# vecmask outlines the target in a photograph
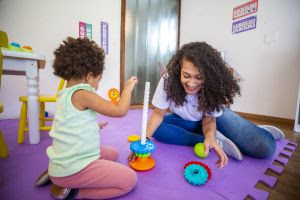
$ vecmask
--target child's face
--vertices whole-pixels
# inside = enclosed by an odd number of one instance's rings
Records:
[[[197,69],[193,63],[185,59],[183,59],[181,65],[181,74],[180,79],[181,83],[183,86],[186,93],[187,94],[192,95],[197,94],[200,90],[202,86],[203,80],[201,74],[198,69]]]
[[[99,83],[102,77],[102,74],[99,75],[95,77],[93,76],[92,75],[87,78],[87,80],[88,84],[92,86],[96,90],[98,89]]]

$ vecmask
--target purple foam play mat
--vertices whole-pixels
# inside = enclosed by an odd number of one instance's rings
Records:
[[[161,199],[166,200],[170,199],[174,200],[191,199],[243,199],[248,195],[256,199],[267,199],[268,192],[255,188],[256,182],[261,181],[272,188],[277,181],[276,177],[265,175],[266,170],[269,169],[279,174],[283,172],[284,168],[273,164],[274,159],[286,165],[290,156],[295,149],[297,144],[286,140],[278,142],[276,152],[272,158],[261,160],[244,156],[244,160],[240,162],[230,159],[228,165],[223,169],[217,169],[214,163],[217,159],[216,154],[212,151],[206,159],[200,159],[194,155],[193,147],[188,147],[165,144],[153,140],[156,146],[156,150],[152,155],[156,162],[156,166],[152,170],[145,172],[137,172],[138,176],[138,181],[137,185],[133,191],[126,195],[115,199],[130,200],[148,200]],[[0,120],[0,126],[9,148],[10,154],[8,158],[4,159],[0,159],[0,175],[2,178],[2,186],[0,189],[0,200],[48,200],[52,199],[49,193],[49,186],[37,188],[34,185],[35,178],[47,167],[48,160],[44,150],[51,144],[51,140],[46,131],[41,134],[41,142],[37,145],[29,145],[28,135],[24,144],[17,144],[17,139],[18,119],[13,120]],[[101,144],[110,145],[116,147],[119,151],[120,155],[118,161],[128,166],[127,157],[130,151],[127,136],[141,133],[142,110],[130,110],[126,116],[122,118],[111,118],[100,116],[100,121],[107,121],[110,123],[101,131]],[[205,185],[199,186],[193,186],[186,181],[183,174],[183,168],[186,163],[191,161],[200,161],[209,166],[212,172],[212,177]],[[286,155],[283,157],[278,155],[280,154]]]

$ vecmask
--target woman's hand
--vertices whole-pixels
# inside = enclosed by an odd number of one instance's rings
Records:
[[[209,148],[210,149],[214,149],[217,154],[219,158],[219,159],[216,163],[218,167],[218,168],[222,168],[226,166],[228,162],[228,158],[224,151],[223,150],[217,142],[214,136],[212,137],[206,137],[204,141],[204,154],[207,155],[208,155]]]
[[[215,138],[216,130],[216,119],[214,118],[208,117],[204,117],[202,120],[202,130],[205,137],[204,144],[204,154],[207,155],[208,155],[209,148],[210,149],[214,149],[217,154],[219,158],[219,159],[216,163],[218,167],[218,168],[222,168],[227,165],[228,161],[228,157],[227,156],[223,150],[217,142]]]

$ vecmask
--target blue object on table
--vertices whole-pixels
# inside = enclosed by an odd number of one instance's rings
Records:
[[[21,47],[19,43],[18,43],[13,42],[9,44],[12,46],[17,47]]]

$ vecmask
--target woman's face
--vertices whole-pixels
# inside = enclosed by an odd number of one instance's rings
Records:
[[[183,86],[186,93],[186,94],[191,95],[197,94],[200,90],[202,86],[203,80],[201,75],[199,71],[192,62],[189,61],[185,59],[183,59],[181,65],[181,74],[180,79],[181,83]]]

